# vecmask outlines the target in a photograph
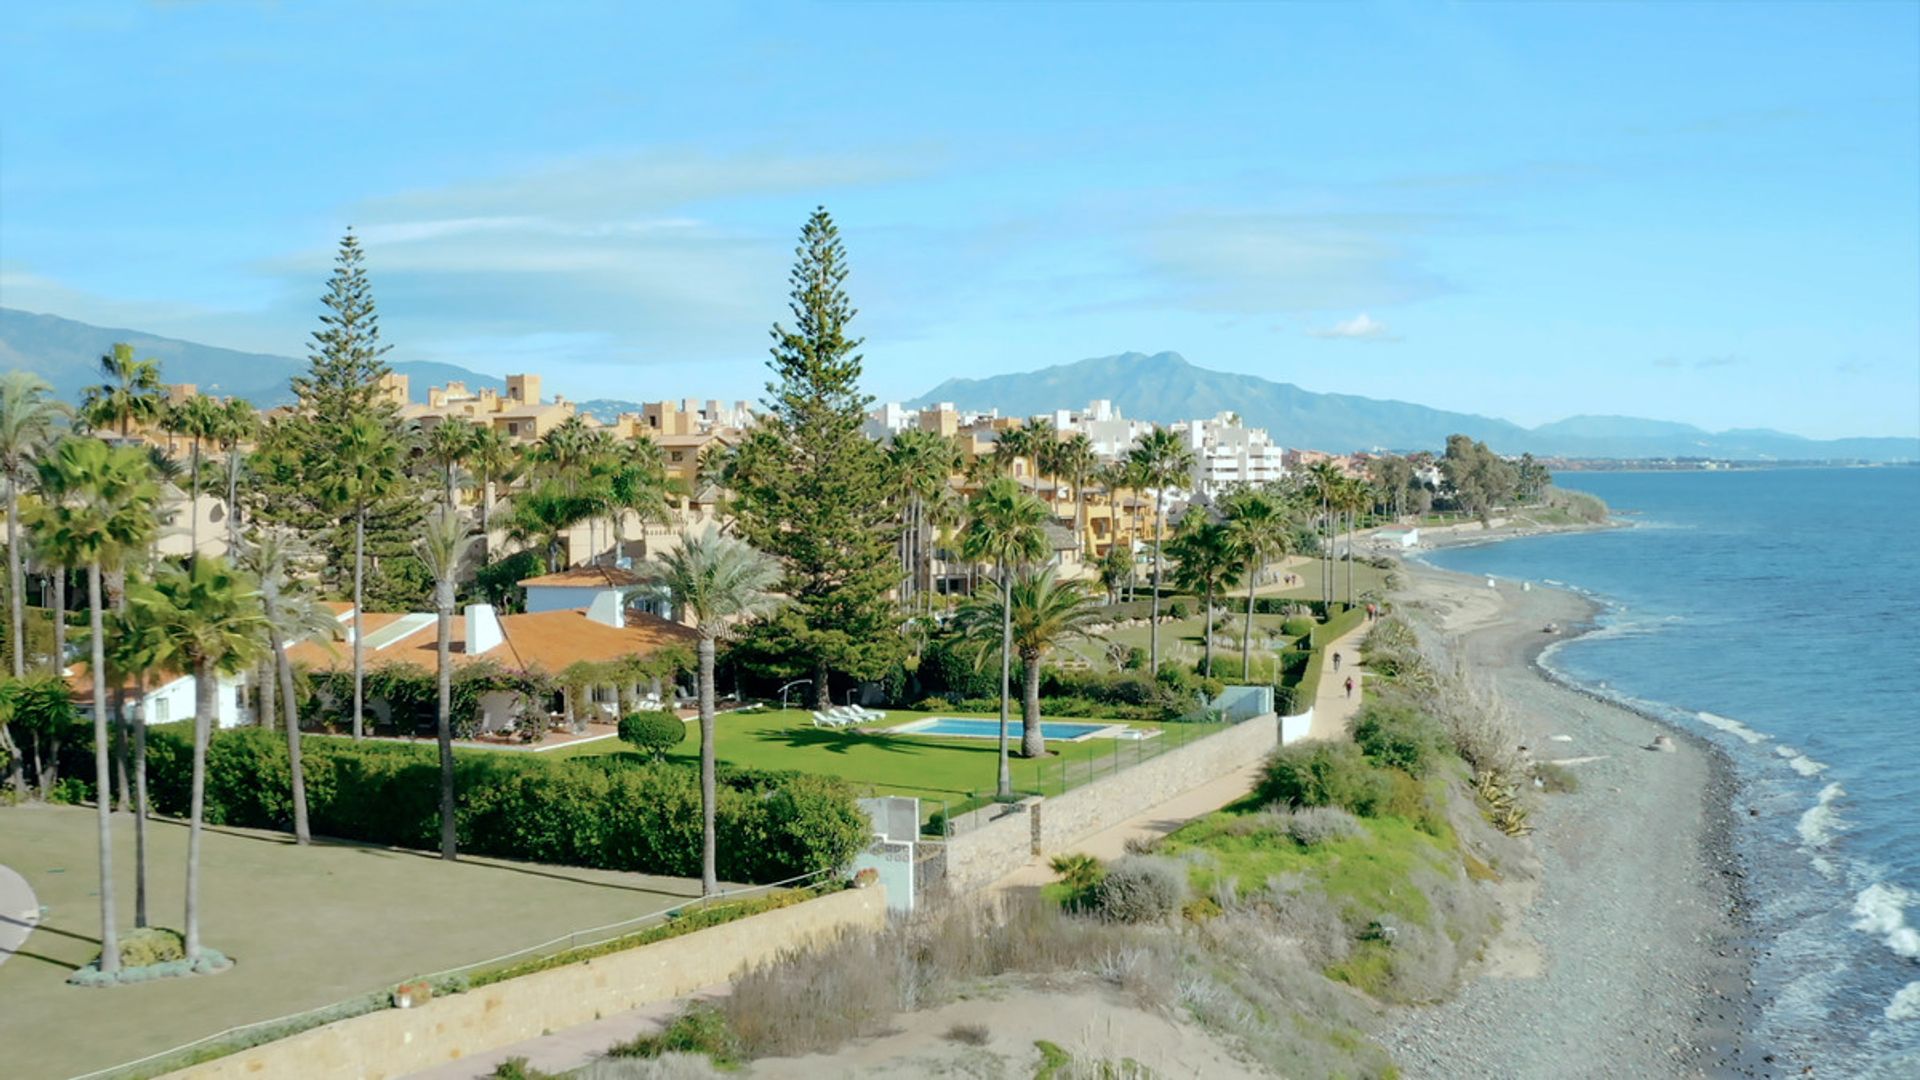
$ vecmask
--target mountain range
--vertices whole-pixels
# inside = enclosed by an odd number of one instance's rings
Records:
[[[1576,416],[1530,429],[1498,418],[1440,410],[1404,402],[1307,391],[1295,385],[1198,367],[1172,351],[1152,355],[1130,353],[981,379],[950,378],[909,405],[951,402],[960,408],[1020,416],[1082,407],[1092,400],[1110,399],[1126,416],[1165,423],[1233,412],[1249,425],[1264,427],[1285,445],[1331,451],[1440,449],[1449,434],[1465,433],[1501,453],[1615,459],[1691,457],[1743,460],[1920,460],[1920,438],[1858,438],[1815,440],[1763,428],[1712,432],[1684,423],[1613,416]],[[120,328],[103,328],[64,318],[0,307],[0,368],[24,368],[47,378],[60,398],[77,402],[86,387],[98,382],[97,360],[117,342],[133,344],[137,356],[161,360],[163,381],[195,384],[203,392],[242,397],[263,408],[291,402],[289,379],[307,368],[305,359],[232,350]],[[409,377],[411,399],[424,402],[427,387],[462,379],[470,388],[504,390],[503,379],[433,360],[391,362],[392,370]],[[603,398],[577,403],[577,409],[605,421],[639,407],[633,402]]]
[[[1576,416],[1530,429],[1499,418],[1441,410],[1404,402],[1308,391],[1296,385],[1198,367],[1174,352],[1129,353],[980,379],[951,378],[908,404],[916,407],[947,401],[964,410],[998,410],[1002,415],[1031,416],[1062,409],[1081,409],[1094,400],[1108,399],[1127,417],[1166,423],[1234,412],[1246,425],[1266,428],[1282,445],[1336,452],[1364,450],[1440,450],[1450,434],[1467,434],[1499,453],[1582,458],[1634,459],[1688,457],[1756,461],[1860,460],[1878,462],[1920,459],[1920,438],[1855,438],[1816,440],[1768,429],[1740,429],[1712,432],[1683,423],[1616,416]]]
[[[270,354],[244,352],[149,334],[131,329],[98,327],[64,318],[0,307],[0,368],[23,368],[46,378],[60,399],[77,403],[88,386],[99,383],[98,359],[116,343],[132,344],[137,357],[159,359],[164,383],[192,383],[203,393],[244,398],[261,409],[293,402],[290,378],[307,370],[307,360]],[[472,391],[488,387],[504,394],[505,380],[452,364],[433,361],[390,361],[393,372],[408,376],[410,399],[424,403],[428,387],[463,380]],[[597,399],[579,407],[604,420],[639,407],[631,402]]]

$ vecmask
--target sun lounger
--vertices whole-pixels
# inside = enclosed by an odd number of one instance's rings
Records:
[[[818,711],[813,711],[812,716],[814,727],[837,730],[848,726],[853,722],[846,718],[824,714]]]

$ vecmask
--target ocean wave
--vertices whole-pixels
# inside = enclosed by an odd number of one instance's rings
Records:
[[[1776,747],[1776,754],[1786,760],[1787,764],[1801,776],[1811,778],[1827,770],[1829,766],[1825,763],[1812,759],[1794,747],[1781,745]]]
[[[1885,1016],[1891,1021],[1920,1020],[1920,980],[1908,984],[1894,996],[1884,1010]]]
[[[1914,899],[1913,894],[1900,886],[1886,883],[1876,883],[1861,891],[1856,898],[1852,911],[1856,918],[1854,929],[1881,937],[1887,947],[1897,955],[1920,961],[1920,931],[1907,924],[1904,910]],[[1920,995],[1916,995],[1915,1005],[1920,1008]]]
[[[1695,713],[1700,722],[1738,737],[1750,745],[1756,745],[1768,738],[1765,734],[1755,731],[1738,721],[1705,711]]]
[[[1816,803],[1801,816],[1797,826],[1798,834],[1806,845],[1813,847],[1823,846],[1831,840],[1834,831],[1840,823],[1838,815],[1832,804],[1839,798],[1845,795],[1845,789],[1838,783],[1830,783],[1821,791]]]

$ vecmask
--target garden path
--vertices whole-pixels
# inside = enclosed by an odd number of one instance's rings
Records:
[[[1348,723],[1358,711],[1363,700],[1365,676],[1364,667],[1360,660],[1360,644],[1372,626],[1364,620],[1359,626],[1330,643],[1313,710],[1313,720],[1307,737],[1311,739],[1346,740]],[[1332,656],[1336,652],[1344,659],[1337,673],[1333,668]],[[1354,681],[1354,691],[1349,695],[1345,688],[1345,681],[1350,675]]]

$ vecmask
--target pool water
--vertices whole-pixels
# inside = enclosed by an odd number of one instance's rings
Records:
[[[997,720],[936,717],[915,722],[892,729],[892,734],[902,734],[973,738],[998,738],[1000,724]],[[1116,725],[1084,723],[1052,722],[1042,721],[1041,726],[1043,738],[1052,741],[1078,741],[1108,731]],[[1010,739],[1019,739],[1020,724],[1016,719],[1009,722],[1008,730]]]

